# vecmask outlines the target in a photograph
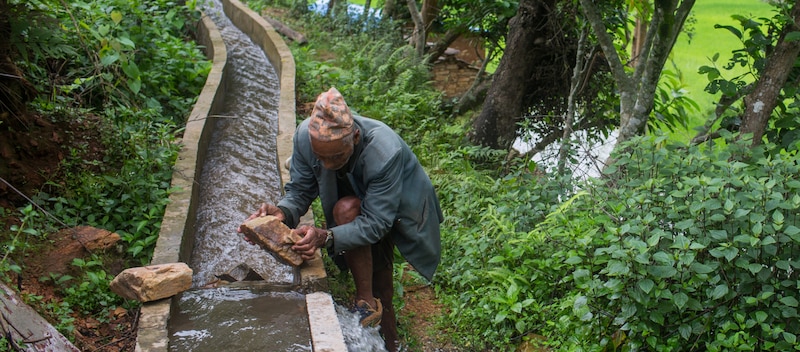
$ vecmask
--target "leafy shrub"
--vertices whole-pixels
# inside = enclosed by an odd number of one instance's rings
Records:
[[[561,304],[561,314],[550,318],[556,322],[554,336],[576,336],[574,341],[563,341],[566,346],[589,346],[624,349],[721,351],[746,346],[748,350],[793,350],[800,327],[797,311],[798,301],[800,238],[800,169],[796,153],[769,156],[765,152],[774,145],[749,149],[749,142],[735,142],[725,150],[710,150],[669,144],[659,148],[664,139],[638,138],[627,145],[629,152],[617,155],[615,166],[608,170],[614,181],[592,186],[560,216],[558,225],[545,224],[538,230],[557,238],[572,238],[581,250],[558,250],[554,256],[570,266],[560,288],[572,290],[571,297]]]
[[[530,333],[547,335],[551,346],[560,350],[703,350],[718,351],[746,347],[753,350],[792,350],[797,344],[800,267],[800,167],[796,153],[768,154],[774,145],[750,149],[749,143],[729,141],[729,148],[713,150],[664,143],[664,138],[641,138],[629,142],[627,152],[615,156],[616,166],[606,170],[610,177],[586,184],[573,196],[564,195],[537,200],[559,205],[533,226],[522,225],[524,215],[498,212],[502,205],[526,203],[480,201],[487,189],[473,179],[445,183],[445,209],[456,209],[454,217],[467,223],[459,226],[448,216],[443,241],[444,252],[441,280],[453,311],[447,318],[471,349],[510,350]],[[508,189],[490,188],[493,199],[501,199]],[[455,198],[459,192],[469,193],[471,202]],[[462,190],[450,188],[462,181]]]
[[[503,177],[497,178],[475,170],[431,175],[438,187],[445,216],[442,232],[443,259],[436,280],[444,289],[445,299],[452,310],[445,320],[468,349],[511,350],[528,331],[544,329],[547,320],[543,311],[561,292],[554,287],[560,281],[559,266],[566,266],[549,255],[565,244],[552,241],[549,237],[530,230],[553,210],[559,198],[569,196],[568,190],[558,182],[548,182],[545,177],[532,175],[527,165]],[[451,170],[463,170],[463,165],[445,168]],[[453,158],[453,165],[460,163],[461,158]]]

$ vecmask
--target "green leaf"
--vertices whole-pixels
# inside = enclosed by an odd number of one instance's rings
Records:
[[[658,311],[652,311],[650,315],[650,320],[660,325],[664,325],[664,317],[662,313]]]
[[[717,213],[712,215],[708,219],[714,222],[722,222],[727,219],[726,218],[724,215]]]
[[[795,41],[800,40],[800,32],[794,31],[786,34],[785,39],[786,42]]]
[[[761,311],[757,311],[754,313],[755,317],[755,318],[758,323],[762,323],[767,319],[768,315],[766,312]]]
[[[690,325],[686,324],[681,324],[678,329],[680,334],[683,339],[688,341],[691,336],[692,329]]]
[[[110,54],[101,54],[101,59],[100,61],[103,66],[108,66],[119,60],[119,54],[115,52],[114,52]]]
[[[647,279],[643,279],[638,282],[638,284],[639,288],[646,293],[650,293],[655,285],[653,280]]]
[[[627,263],[622,261],[617,260],[613,260],[609,262],[608,270],[607,274],[610,276],[622,275],[629,274],[630,270],[627,265]]]
[[[517,302],[511,306],[511,311],[515,312],[516,313],[521,313],[522,311],[522,304],[521,302]]]
[[[658,263],[671,265],[674,261],[671,255],[663,251],[659,251],[653,255],[653,259]]]
[[[800,243],[800,228],[797,227],[793,225],[790,225],[785,228],[784,233],[788,236],[794,241],[798,243]]]
[[[654,265],[647,268],[648,273],[658,278],[669,278],[674,276],[678,272],[674,267],[665,265]]]
[[[789,296],[784,296],[786,297],[782,297],[779,301],[784,304],[791,307],[798,307],[798,301],[795,297]]]
[[[135,44],[132,40],[127,37],[120,37],[116,39],[122,44],[131,49],[135,49],[136,45]]]
[[[491,264],[500,263],[502,262],[506,259],[502,256],[500,256],[498,255],[491,258],[491,259],[487,262]]]
[[[755,236],[759,236],[762,233],[763,229],[763,224],[760,222],[758,222],[754,224],[751,230],[753,235]]]
[[[690,269],[696,273],[701,274],[707,274],[715,270],[714,268],[708,265],[697,262],[695,262],[690,265]]]
[[[132,92],[137,93],[140,91],[142,83],[140,79],[136,78],[138,79],[130,79],[126,82],[128,87]]]
[[[751,273],[756,274],[761,271],[764,267],[761,263],[751,263],[748,265],[748,269]]]
[[[582,257],[578,256],[573,256],[565,260],[565,264],[569,264],[571,265],[578,264],[582,262]]]
[[[507,316],[507,311],[501,311],[497,313],[494,318],[493,321],[494,324],[497,324],[505,320]]]
[[[694,226],[695,220],[693,219],[686,219],[675,224],[675,227],[680,230],[685,230]]]
[[[715,287],[711,293],[711,298],[714,300],[721,298],[728,294],[729,290],[728,286],[725,284],[720,284]]]
[[[688,302],[689,298],[686,294],[682,292],[679,292],[673,295],[673,302],[678,309],[682,311],[686,305],[687,301]]]
[[[792,345],[795,345],[797,342],[797,337],[796,335],[789,332],[782,332],[782,335],[785,341]]]

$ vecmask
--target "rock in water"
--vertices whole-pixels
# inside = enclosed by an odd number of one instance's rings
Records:
[[[276,217],[267,215],[250,220],[242,225],[242,231],[249,240],[266,250],[272,253],[280,259],[293,266],[300,266],[303,262],[302,256],[291,249],[292,245],[302,238],[298,235],[294,234],[291,229]]]

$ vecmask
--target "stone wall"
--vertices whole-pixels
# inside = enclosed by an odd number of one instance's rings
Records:
[[[445,97],[451,98],[460,96],[469,89],[474,81],[479,69],[458,58],[454,55],[445,53],[434,64],[432,71],[434,88],[444,93]]]

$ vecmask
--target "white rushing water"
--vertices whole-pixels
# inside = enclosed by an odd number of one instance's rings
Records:
[[[295,278],[291,267],[280,262],[264,250],[243,240],[243,236],[235,230],[263,202],[276,202],[281,194],[276,149],[278,100],[280,92],[278,75],[262,50],[257,46],[226,17],[218,0],[206,2],[203,10],[217,24],[227,48],[228,56],[228,80],[225,91],[225,107],[217,116],[211,117],[214,128],[199,182],[200,188],[197,215],[197,226],[191,266],[194,270],[193,287],[199,287],[214,281],[220,275],[249,269],[269,283],[292,283]]]

